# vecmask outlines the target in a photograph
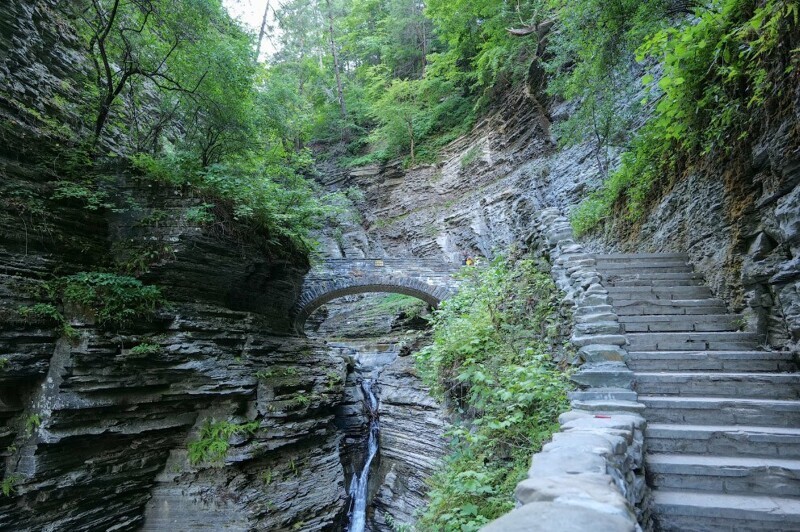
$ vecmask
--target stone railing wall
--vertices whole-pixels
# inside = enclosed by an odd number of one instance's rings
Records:
[[[574,327],[571,342],[577,349],[579,368],[572,378],[580,389],[570,394],[572,410],[560,416],[561,429],[539,454],[534,455],[527,479],[518,484],[516,491],[518,508],[484,527],[485,532],[516,530],[536,531],[577,530],[629,531],[649,529],[648,493],[644,477],[643,445],[645,421],[640,414],[644,408],[632,389],[633,375],[626,365],[625,338],[591,255],[575,242],[570,224],[555,208],[538,213],[528,244],[548,256],[553,266],[552,273],[557,285],[566,295],[566,301],[574,304]]]

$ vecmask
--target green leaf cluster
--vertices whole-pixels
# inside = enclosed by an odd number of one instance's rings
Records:
[[[190,463],[194,465],[202,463],[219,463],[225,456],[230,446],[229,439],[238,434],[252,434],[258,430],[260,425],[259,421],[254,421],[241,424],[237,424],[227,421],[218,421],[208,418],[201,427],[198,439],[188,444],[188,458]]]
[[[135,346],[131,348],[129,352],[129,356],[133,358],[144,358],[152,356],[157,355],[162,352],[162,347],[157,344],[149,343],[145,342]]]
[[[166,303],[158,287],[145,285],[135,278],[102,272],[80,272],[73,275],[62,277],[46,282],[37,290],[36,297],[47,300],[47,303],[39,303],[19,309],[23,317],[32,317],[51,320],[64,326],[68,336],[74,335],[74,331],[68,325],[61,310],[56,305],[60,304],[76,306],[92,314],[99,326],[110,329],[117,329],[129,327],[139,321],[148,321],[152,319],[157,309]]]
[[[476,530],[486,523],[513,508],[513,488],[524,476],[530,458],[558,427],[557,416],[567,409],[568,376],[552,361],[560,343],[558,306],[559,294],[549,274],[532,259],[508,259],[500,257],[486,267],[467,267],[458,294],[442,304],[433,319],[434,343],[417,354],[417,366],[427,383],[458,410],[462,420],[450,432],[453,452],[431,482],[430,503],[420,522],[420,528],[427,530]]]

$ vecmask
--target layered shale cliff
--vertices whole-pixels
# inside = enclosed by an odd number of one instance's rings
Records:
[[[3,141],[0,151],[0,313],[0,446],[4,495],[0,499],[0,528],[18,530],[82,530],[186,527],[290,529],[331,529],[342,525],[347,501],[338,447],[341,436],[334,423],[335,407],[342,400],[347,364],[340,351],[317,341],[289,336],[288,317],[307,265],[305,257],[278,253],[254,232],[231,221],[215,229],[190,222],[186,211],[199,201],[179,189],[150,187],[131,178],[122,169],[108,168],[118,178],[106,190],[114,205],[91,207],[84,200],[56,198],[53,192],[64,182],[59,155],[80,120],[68,105],[77,99],[70,82],[86,74],[70,28],[55,8],[56,2],[8,2],[0,6],[0,107]],[[152,318],[121,328],[103,327],[87,308],[62,308],[69,331],[45,316],[20,312],[39,302],[45,282],[81,271],[105,271],[118,268],[141,271],[144,283],[158,286],[169,302]],[[249,426],[232,437],[222,460],[189,461],[186,447],[203,436],[205,427],[220,422]]]

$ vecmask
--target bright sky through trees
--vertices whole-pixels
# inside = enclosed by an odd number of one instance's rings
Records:
[[[257,34],[260,31],[265,9],[269,0],[223,0],[223,4],[232,17],[245,24],[247,28]],[[270,56],[276,51],[277,37],[279,30],[275,16],[275,10],[279,10],[282,2],[275,0],[271,0],[267,23],[272,29],[264,38],[259,59],[263,61]]]

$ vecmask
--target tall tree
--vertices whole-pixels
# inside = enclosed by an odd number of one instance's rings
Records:
[[[334,30],[334,15],[330,0],[325,0],[327,11],[329,40],[331,53],[333,60],[333,66],[336,83],[338,100],[339,101],[341,116],[345,130],[343,135],[347,136],[346,129],[347,113],[341,76],[339,59]]]

